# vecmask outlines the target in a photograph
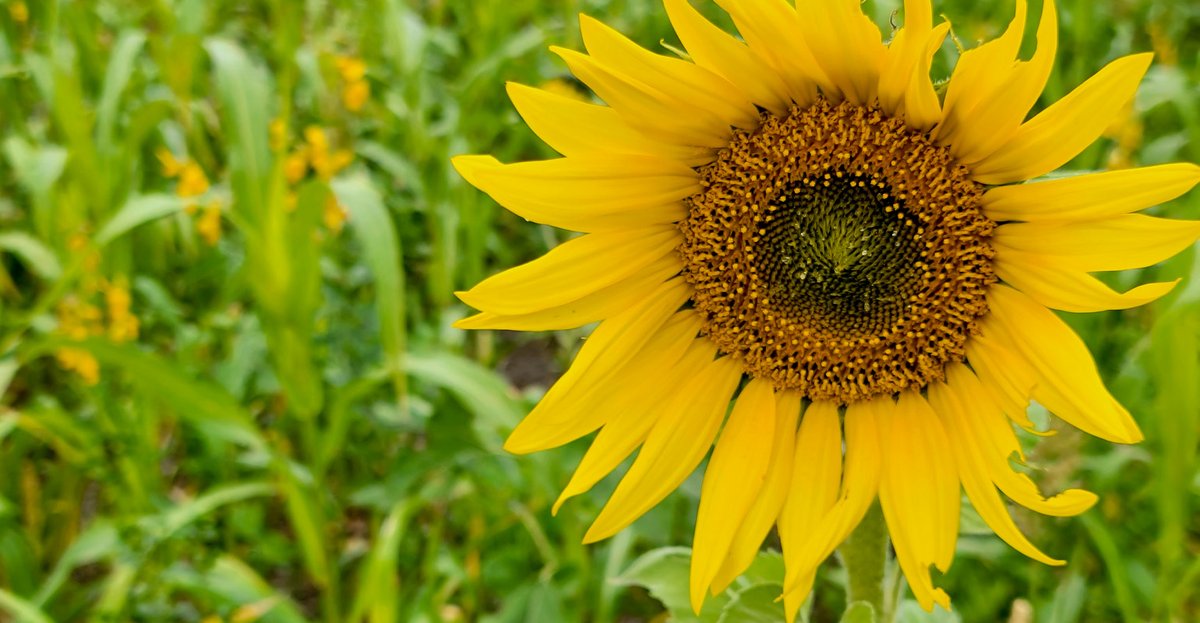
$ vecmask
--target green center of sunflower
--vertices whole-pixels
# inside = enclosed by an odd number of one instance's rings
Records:
[[[813,327],[868,336],[878,334],[901,318],[905,302],[917,289],[919,266],[910,259],[920,255],[921,229],[894,196],[888,184],[871,176],[838,171],[818,177],[804,177],[789,186],[768,206],[757,242],[752,249],[756,271],[770,287],[768,294],[777,309],[791,317],[803,319]]]
[[[690,216],[682,222],[684,275],[695,288],[693,303],[704,320],[705,332],[724,354],[741,360],[748,374],[771,379],[778,389],[799,389],[807,399],[851,402],[924,386],[943,377],[947,364],[965,359],[964,343],[987,310],[985,291],[995,281],[989,240],[995,225],[979,210],[982,190],[946,150],[899,120],[883,116],[877,109],[822,101],[781,119],[765,113],[758,130],[739,133],[714,162],[701,169],[703,190],[686,200]]]

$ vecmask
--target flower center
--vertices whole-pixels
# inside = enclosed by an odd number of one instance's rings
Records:
[[[944,378],[945,365],[965,359],[964,343],[987,308],[985,294],[994,281],[990,237],[995,225],[979,210],[983,190],[941,145],[876,109],[822,100],[783,119],[764,113],[762,126],[752,132],[740,132],[714,162],[701,169],[703,190],[686,200],[690,215],[682,222],[684,274],[696,290],[692,302],[704,321],[706,334],[724,354],[740,359],[749,375],[771,379],[779,389],[799,389],[808,399],[852,402],[923,386]]]

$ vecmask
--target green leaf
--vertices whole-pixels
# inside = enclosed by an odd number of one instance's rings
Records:
[[[160,194],[154,194],[135,197],[127,201],[118,212],[103,225],[94,237],[97,245],[104,246],[140,225],[178,212],[183,210],[184,204],[179,198],[172,195]]]
[[[212,60],[223,129],[229,146],[229,160],[235,209],[248,217],[251,224],[260,225],[267,204],[271,166],[271,158],[268,143],[268,129],[271,106],[270,93],[270,76],[262,67],[251,61],[242,48],[235,43],[221,39],[208,39],[204,46]]]
[[[122,32],[116,41],[108,64],[103,88],[97,109],[97,122],[98,144],[102,152],[108,151],[111,146],[121,95],[125,90],[132,76],[135,62],[139,57],[146,38],[145,33],[135,30]]]
[[[399,546],[409,512],[409,502],[405,499],[396,503],[383,521],[376,536],[374,545],[369,552],[360,577],[358,590],[348,620],[360,621],[366,613],[371,623],[386,623],[399,620],[400,567],[398,563]]]
[[[33,196],[38,197],[46,194],[62,174],[68,159],[68,149],[55,145],[32,145],[20,137],[11,136],[4,141],[4,151],[17,181]]]
[[[877,619],[874,607],[871,603],[864,601],[850,603],[840,620],[840,623],[875,623]]]
[[[94,563],[114,555],[118,550],[120,544],[117,532],[113,525],[107,520],[98,520],[81,533],[65,552],[60,556],[53,569],[39,588],[32,602],[39,607],[46,605],[62,586],[76,567]]]
[[[943,609],[937,605],[932,612],[927,612],[914,600],[909,599],[903,601],[897,610],[895,617],[895,623],[961,623],[961,619],[956,612]]]
[[[502,436],[512,429],[526,412],[510,393],[510,387],[491,370],[461,356],[445,352],[409,353],[407,363],[409,374],[415,378],[438,386],[455,395],[463,405],[475,415],[472,422],[480,436],[490,449],[499,452],[502,444]]]
[[[52,619],[40,609],[28,601],[4,589],[0,589],[0,610],[12,615],[14,621],[21,623],[54,623]]]
[[[291,461],[279,460],[276,464],[276,472],[279,482],[279,490],[285,501],[290,524],[300,545],[301,554],[310,575],[318,586],[328,587],[332,579],[332,573],[323,535],[324,520],[319,496],[323,493],[315,487],[305,468]]]
[[[778,600],[782,591],[782,586],[774,584],[759,584],[733,593],[732,597],[722,610],[717,623],[777,623],[783,620],[786,614],[782,600]],[[857,621],[853,623],[866,623]]]
[[[7,358],[0,358],[0,398],[2,398],[16,373],[21,368],[15,357],[9,357]]]
[[[181,529],[222,506],[239,503],[253,498],[271,495],[275,489],[267,482],[248,482],[246,483],[220,485],[197,497],[172,506],[162,513],[151,518],[147,525],[153,525],[157,538],[166,540]]]
[[[23,260],[31,272],[46,280],[55,280],[62,274],[62,267],[53,251],[39,240],[24,232],[9,232],[0,234],[0,251],[6,251],[14,254]]]
[[[49,339],[37,346],[34,351],[37,356],[63,347],[80,348],[88,351],[103,364],[118,368],[126,372],[131,382],[143,393],[171,406],[183,420],[218,439],[243,445],[259,452],[268,453],[268,446],[246,412],[229,394],[219,387],[195,378],[181,370],[171,362],[127,344],[120,345],[97,339],[76,342],[60,339]]]
[[[634,561],[626,571],[611,581],[617,585],[643,587],[666,607],[673,622],[687,622],[716,623],[730,601],[729,593],[707,598],[699,616],[692,611],[689,598],[689,582],[691,550],[685,547],[664,547],[649,551]]]
[[[258,603],[265,611],[259,620],[263,623],[307,623],[296,604],[278,592],[253,569],[243,561],[229,554],[222,554],[210,567],[199,573],[189,566],[178,565],[168,570],[162,579],[166,585],[179,587],[185,592],[197,595],[206,595],[219,600],[230,606],[245,606]]]
[[[389,368],[393,370],[394,388],[401,403],[405,403],[407,391],[404,369],[406,344],[404,296],[405,288],[404,272],[400,242],[391,218],[381,198],[367,177],[360,175],[334,180],[332,187],[338,199],[349,212],[349,222],[363,248],[366,263],[375,279],[375,305],[380,324],[381,339]]]

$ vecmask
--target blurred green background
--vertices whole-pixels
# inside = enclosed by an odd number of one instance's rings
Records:
[[[650,48],[677,43],[660,6],[642,1],[3,0],[0,26],[0,621],[662,621],[686,578],[685,546],[691,541],[699,477],[614,540],[584,548],[579,540],[614,484],[613,478],[551,518],[549,508],[586,444],[520,458],[503,453],[501,440],[567,363],[586,331],[534,334],[456,331],[449,324],[469,312],[451,294],[498,270],[538,256],[563,239],[565,233],[521,221],[461,181],[448,164],[452,154],[493,153],[503,161],[551,157],[505,101],[506,79],[582,93],[546,45],[580,46],[576,13],[599,16]],[[1017,510],[1018,523],[1050,554],[1070,560],[1065,568],[1046,568],[1009,550],[966,511],[955,566],[939,581],[952,594],[956,614],[901,611],[904,621],[1200,621],[1200,281],[1193,251],[1160,267],[1110,276],[1116,285],[1184,277],[1175,293],[1147,308],[1069,318],[1091,347],[1109,384],[1146,430],[1143,445],[1116,448],[1049,421],[1056,435],[1029,442],[1029,465],[1048,492],[1079,483],[1100,493],[1103,501],[1079,519],[1056,520]],[[1070,166],[1077,170],[1200,159],[1200,3],[1190,0],[1062,1],[1059,62],[1040,107],[1061,96],[1119,54],[1153,49],[1157,58],[1128,116]],[[1011,0],[935,1],[964,46],[997,34],[1011,17]],[[702,620],[718,621],[722,605],[777,591],[779,557],[768,553]],[[812,621],[836,621],[844,605],[841,573],[832,561],[819,576]],[[1200,215],[1200,192],[1153,212],[1192,219]],[[867,0],[863,8],[884,26],[900,0]],[[943,78],[956,52],[949,40],[934,69]],[[749,610],[720,620],[750,620]],[[706,2],[701,10],[728,25]]]

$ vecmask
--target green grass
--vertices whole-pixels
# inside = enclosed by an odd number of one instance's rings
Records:
[[[505,101],[504,80],[538,84],[568,76],[547,45],[579,46],[578,11],[604,18],[648,47],[677,43],[659,6],[630,0],[465,2],[278,0],[27,0],[28,18],[7,0],[0,16],[0,608],[0,621],[639,621],[660,616],[659,596],[686,558],[664,547],[689,544],[700,482],[695,478],[630,529],[595,547],[579,543],[614,482],[548,513],[584,446],[516,458],[500,450],[502,439],[570,359],[584,331],[530,334],[454,331],[449,324],[467,313],[451,292],[548,250],[564,233],[524,222],[460,180],[448,163],[453,154],[489,152],[506,161],[550,156]],[[1000,621],[1031,605],[1037,623],[1085,621],[1191,621],[1200,619],[1200,343],[1200,287],[1194,250],[1159,267],[1111,276],[1117,285],[1185,277],[1177,292],[1147,308],[1068,318],[1088,342],[1114,392],[1134,413],[1148,437],[1141,446],[1114,447],[1053,423],[1059,433],[1029,446],[1029,462],[1048,490],[1081,483],[1102,495],[1101,504],[1080,519],[1059,520],[1018,512],[1018,521],[1050,554],[1070,560],[1065,568],[1046,568],[1021,557],[966,517],[955,566],[943,579],[962,621]],[[1041,107],[1122,53],[1155,50],[1159,61],[1140,90],[1134,120],[1071,163],[1074,169],[1200,159],[1200,5],[1166,0],[1062,1],[1059,61]],[[354,154],[347,168],[291,183],[284,163],[311,125],[324,128],[332,146]],[[965,45],[997,33],[1012,15],[1009,0],[935,2]],[[197,163],[211,184],[203,196],[181,200],[156,155],[163,148]],[[835,620],[843,605],[842,575],[831,562],[818,580],[813,621]],[[337,57],[362,58],[371,95],[360,111],[347,110]],[[112,333],[124,314],[104,298],[127,292],[139,326],[135,340]],[[1187,219],[1200,215],[1200,192],[1153,211]],[[65,347],[78,365],[98,364],[96,384],[59,362]],[[221,236],[215,246],[206,241],[210,205],[219,204]],[[899,2],[878,0],[864,6],[882,24]],[[330,200],[349,214],[343,231],[328,223]],[[77,344],[68,315],[98,315],[75,323],[90,337]],[[766,555],[755,572],[770,578],[777,561]],[[285,131],[284,145],[272,141],[272,121]]]

